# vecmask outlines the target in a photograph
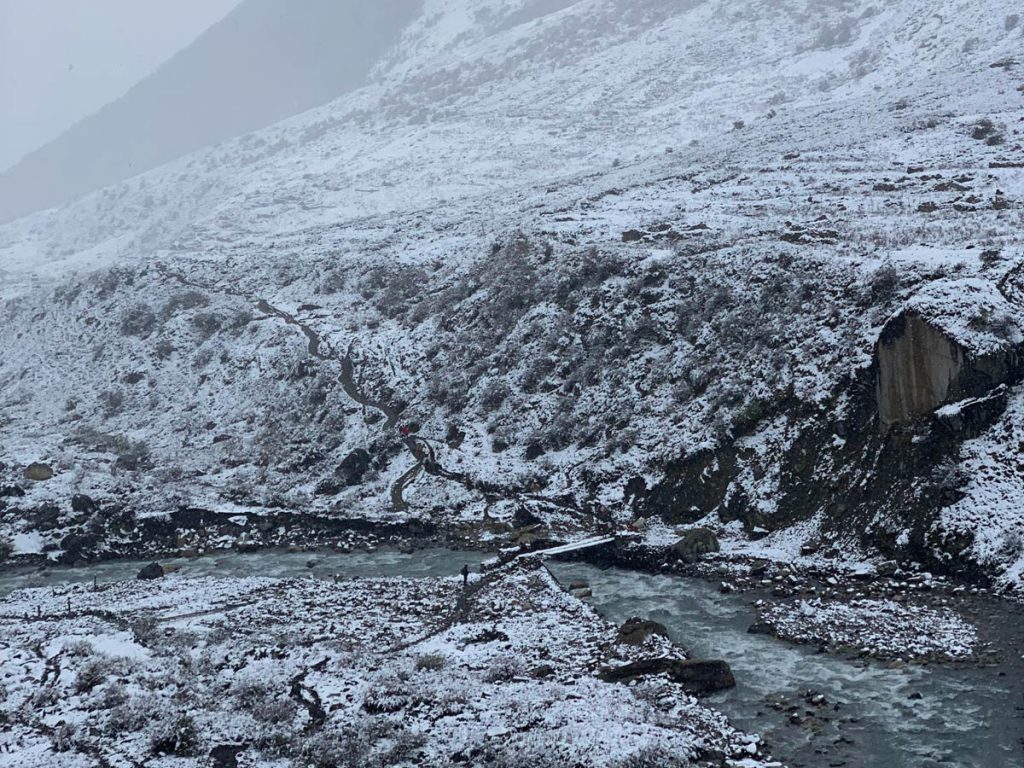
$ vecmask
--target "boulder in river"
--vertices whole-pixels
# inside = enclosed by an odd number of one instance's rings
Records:
[[[665,658],[654,658],[641,660],[617,667],[607,668],[600,673],[600,677],[607,682],[629,682],[644,676],[667,674],[672,681],[681,685],[687,692],[695,694],[704,694],[735,687],[735,679],[728,664],[721,660],[684,660]]]
[[[666,626],[656,622],[635,617],[631,617],[619,628],[616,639],[618,643],[623,644],[637,646],[643,645],[652,636],[669,637]]]
[[[710,529],[701,527],[687,530],[673,547],[674,552],[686,563],[693,563],[698,561],[703,555],[720,551],[720,545],[716,535]]]
[[[141,569],[137,576],[137,580],[156,580],[164,577],[165,573],[163,566],[156,562],[153,562]]]

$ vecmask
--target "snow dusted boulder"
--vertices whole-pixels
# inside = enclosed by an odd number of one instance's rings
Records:
[[[657,622],[636,617],[631,617],[619,628],[616,639],[618,643],[628,645],[641,646],[650,638],[654,636],[669,637],[668,632],[665,626]]]
[[[143,568],[139,573],[137,577],[138,580],[154,580],[163,578],[165,574],[165,570],[159,563],[153,562]]]
[[[714,532],[707,528],[696,528],[687,531],[673,547],[673,549],[685,563],[693,563],[700,559],[703,555],[720,551],[720,544]]]
[[[986,394],[998,385],[1018,380],[1022,372],[1021,348],[1022,336],[1017,308],[1003,297],[996,285],[981,279],[938,281],[912,299],[903,310],[888,322],[880,335],[875,352],[877,371],[876,393],[879,416],[883,427],[910,422],[946,404]]]

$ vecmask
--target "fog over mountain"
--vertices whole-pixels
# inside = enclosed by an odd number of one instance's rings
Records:
[[[417,0],[386,0],[370,3],[353,0],[303,0],[300,10],[280,0],[247,0],[224,19],[121,98],[78,123],[59,138],[29,155],[0,177],[0,221],[6,221],[72,200],[80,195],[130,177],[208,145],[256,129],[325,102],[362,85],[382,52],[397,41],[400,32],[420,6]]]

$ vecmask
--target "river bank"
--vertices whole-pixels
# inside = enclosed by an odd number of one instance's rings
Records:
[[[617,641],[615,627],[561,587],[536,559],[525,559],[474,576],[466,588],[458,578],[422,574],[455,571],[465,554],[407,555],[379,552],[387,569],[399,562],[419,575],[335,579],[232,575],[245,563],[220,563],[217,577],[182,570],[151,582],[79,583],[16,591],[0,603],[0,653],[8,676],[0,706],[11,727],[0,742],[0,760],[13,754],[15,766],[158,765],[274,766],[397,765],[586,766],[770,766],[756,738],[731,728],[725,717],[695,699],[684,684],[659,675],[639,675],[629,685],[602,681],[602,670],[620,668],[652,655],[685,664],[683,649],[656,635],[635,646]],[[273,554],[241,556],[257,560],[250,566],[272,575]],[[294,556],[286,556],[276,573],[302,568]]]

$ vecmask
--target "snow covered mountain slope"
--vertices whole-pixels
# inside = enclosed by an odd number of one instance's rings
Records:
[[[1012,2],[668,2],[664,0],[428,0],[365,87],[325,107],[0,229],[4,290],[2,445],[12,483],[30,461],[46,462],[57,474],[8,502],[8,532],[81,558],[108,551],[132,531],[66,508],[73,493],[106,499],[143,517],[195,506],[243,516],[289,510],[343,518],[477,526],[477,536],[503,536],[527,519],[583,528],[657,514],[673,525],[711,525],[730,551],[844,557],[862,548],[963,573],[1019,578],[1024,513],[1014,499],[1021,309],[1024,71],[1017,59],[1024,36]],[[957,357],[955,376],[937,365],[921,348]],[[910,373],[943,380],[923,392]]]
[[[333,0],[307,0],[299,13],[283,0],[246,0],[222,21],[122,97],[81,122],[0,177],[0,222],[71,201],[82,195],[139,174],[211,144],[249,132],[331,100],[364,84],[369,71],[383,51],[393,44],[418,7],[416,0],[389,0],[371,3]]]

